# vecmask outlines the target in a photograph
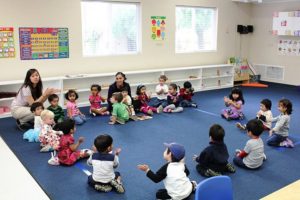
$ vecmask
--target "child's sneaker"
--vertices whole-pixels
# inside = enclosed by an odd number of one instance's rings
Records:
[[[136,115],[133,115],[129,116],[130,119],[134,121],[137,121],[138,119],[138,117]]]
[[[294,146],[294,145],[293,141],[288,138],[286,138],[287,146],[288,147],[293,148]]]
[[[124,187],[123,186],[121,182],[120,184],[117,180],[113,179],[114,180],[111,180],[110,184],[114,187],[117,193],[124,193],[125,191]]]
[[[198,105],[194,103],[193,104],[192,102],[191,107],[196,108],[198,107]]]
[[[246,130],[246,126],[241,124],[242,123],[238,122],[236,123],[236,127],[242,130]]]
[[[93,153],[93,151],[89,149],[83,149],[81,150],[80,151],[80,156],[81,158],[85,158],[91,156]]]
[[[51,158],[48,160],[48,164],[53,165],[60,165],[58,157],[57,157],[55,152],[51,152]]]
[[[236,169],[235,168],[231,163],[227,163],[226,167],[227,171],[231,173],[235,173]]]
[[[218,176],[223,175],[221,173],[214,171],[210,169],[207,169],[204,174],[206,177]]]
[[[147,113],[149,115],[153,115],[153,111],[152,110],[148,110]]]
[[[106,192],[106,193],[111,191],[112,190],[112,186],[110,185],[103,185],[97,184],[94,186],[95,190],[102,192]]]
[[[163,110],[163,106],[161,104],[157,109],[157,113],[161,113]]]

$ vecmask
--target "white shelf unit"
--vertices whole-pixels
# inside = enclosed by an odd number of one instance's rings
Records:
[[[135,96],[137,86],[141,84],[146,85],[147,91],[152,93],[152,97],[155,96],[155,88],[158,83],[159,75],[166,75],[168,78],[167,84],[171,83],[175,83],[182,88],[185,81],[190,81],[196,91],[200,91],[218,89],[233,87],[234,67],[228,64],[220,64],[216,65],[197,66],[174,68],[158,69],[122,72],[127,76],[127,81],[131,87],[132,96]],[[77,102],[79,106],[88,106],[89,104],[88,98],[90,94],[90,86],[93,84],[99,84],[102,88],[101,95],[107,98],[108,89],[109,85],[115,81],[115,73],[103,73],[101,74],[85,74],[70,76],[47,78],[43,78],[43,85],[45,90],[48,87],[61,89],[60,98],[60,105],[64,107],[65,103],[64,95],[68,89],[75,89],[79,95]],[[17,92],[23,82],[21,79],[16,81],[10,81],[0,82],[0,92]],[[5,98],[0,100],[0,106],[9,106],[14,98]],[[8,113],[0,114],[0,118],[12,116],[9,112]],[[46,101],[45,107],[49,105]]]

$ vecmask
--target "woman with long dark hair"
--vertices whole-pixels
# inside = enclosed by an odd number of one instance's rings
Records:
[[[43,103],[47,100],[48,96],[55,93],[60,91],[60,90],[52,88],[47,88],[43,93],[43,86],[41,78],[39,73],[37,69],[29,69],[27,72],[24,82],[17,93],[17,94],[13,101],[11,105],[11,112],[13,117],[17,120],[17,124],[20,130],[25,130],[32,127],[34,118],[34,114],[30,111],[30,107],[32,103],[36,102],[40,102]]]
[[[110,113],[112,110],[112,105],[110,101],[110,97],[111,98],[113,93],[117,92],[121,92],[125,89],[127,92],[128,90],[128,94],[131,98],[131,90],[130,86],[126,81],[125,83],[126,78],[125,74],[121,72],[117,72],[115,76],[115,82],[109,86],[107,101],[108,103],[108,107],[107,109]]]

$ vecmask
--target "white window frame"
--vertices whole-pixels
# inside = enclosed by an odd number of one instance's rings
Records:
[[[141,53],[142,46],[141,39],[141,27],[142,29],[141,22],[141,3],[139,2],[129,2],[117,1],[97,0],[81,0],[81,15],[83,15],[82,7],[82,3],[89,2],[98,2],[114,4],[135,4],[137,7],[137,14],[136,12],[137,18],[137,32],[136,47],[136,51],[132,52],[128,52],[120,53],[122,52],[114,53],[114,51],[107,52],[109,53],[102,54],[86,55],[84,52],[84,23],[83,16],[81,16],[82,24],[81,29],[82,27],[82,53],[83,57],[96,57],[113,56],[132,55],[137,55]]]
[[[194,6],[180,5],[176,5],[175,10],[175,47],[175,53],[178,54],[194,53],[205,52],[217,52],[218,40],[218,8],[216,7],[212,7]],[[177,49],[177,37],[178,32],[177,27],[177,20],[176,9],[179,8],[186,8],[184,7],[194,9],[198,8],[203,9],[213,9],[215,12],[215,17],[214,21],[215,21],[214,27],[215,31],[215,44],[214,49],[200,49],[194,50],[196,49],[188,50],[181,50],[181,51]]]

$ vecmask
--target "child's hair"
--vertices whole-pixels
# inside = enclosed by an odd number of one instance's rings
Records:
[[[56,94],[51,94],[48,98],[48,100],[50,103],[55,99],[59,99],[59,96]]]
[[[213,141],[222,142],[224,138],[225,134],[225,132],[222,126],[218,124],[213,124],[210,128],[209,132],[209,136],[211,137]]]
[[[44,107],[42,103],[40,102],[36,102],[32,103],[32,104],[30,108],[30,111],[33,112],[35,112],[38,107],[42,107],[43,110],[44,108]]]
[[[105,135],[100,135],[96,137],[94,141],[94,145],[96,148],[98,152],[103,152],[107,151],[108,147],[110,147],[111,146],[113,142],[113,138],[109,135],[107,134],[103,134]]]
[[[250,132],[255,136],[260,136],[264,130],[263,126],[263,122],[262,124],[261,120],[257,119],[253,119],[249,121],[248,122],[246,126],[246,130],[248,131],[252,131]]]
[[[75,99],[76,101],[79,97],[78,94],[75,90],[72,89],[68,90],[68,91],[65,95],[65,97],[68,101],[69,99],[69,95],[71,94],[75,94]]]
[[[189,89],[193,87],[192,86],[191,82],[187,81],[186,82],[185,81],[183,85],[185,89]]]
[[[128,88],[127,87],[123,87],[121,90],[121,92],[127,92],[128,94]]]
[[[90,88],[91,91],[93,87],[94,88],[97,88],[97,91],[100,92],[101,90],[101,86],[97,84],[92,84]]]
[[[177,91],[178,86],[174,83],[172,83],[168,86],[171,87],[176,91]]]
[[[242,90],[236,87],[234,87],[231,91],[230,96],[229,94],[229,99],[236,101],[242,101],[242,104],[246,103],[245,102],[243,96]],[[240,96],[236,99],[233,99],[233,94],[237,94]]]
[[[271,110],[272,104],[271,100],[267,99],[263,99],[260,103],[264,105],[265,106],[267,110]]]
[[[286,99],[281,99],[279,102],[280,105],[281,103],[283,107],[286,108],[286,112],[288,115],[292,114],[293,109],[292,108],[292,104],[290,100]]]
[[[167,154],[171,153],[171,161],[174,162],[178,162],[181,161],[173,156],[175,155],[172,154],[170,149],[168,147],[167,149]]]
[[[47,110],[43,110],[41,113],[41,116],[40,116],[43,121],[48,117],[53,118],[54,118],[54,113],[51,111]]]
[[[112,96],[118,103],[122,102],[123,98],[123,96],[121,92],[116,92],[112,94]]]
[[[136,95],[140,95],[141,93],[141,89],[145,87],[146,86],[142,84],[137,86]]]
[[[65,135],[70,133],[70,132],[72,128],[74,131],[75,126],[75,121],[72,119],[67,119],[64,121],[56,124],[54,130],[58,131],[62,131]]]
[[[161,79],[165,81],[167,81],[169,79],[165,76],[167,75],[160,75],[159,79]]]

